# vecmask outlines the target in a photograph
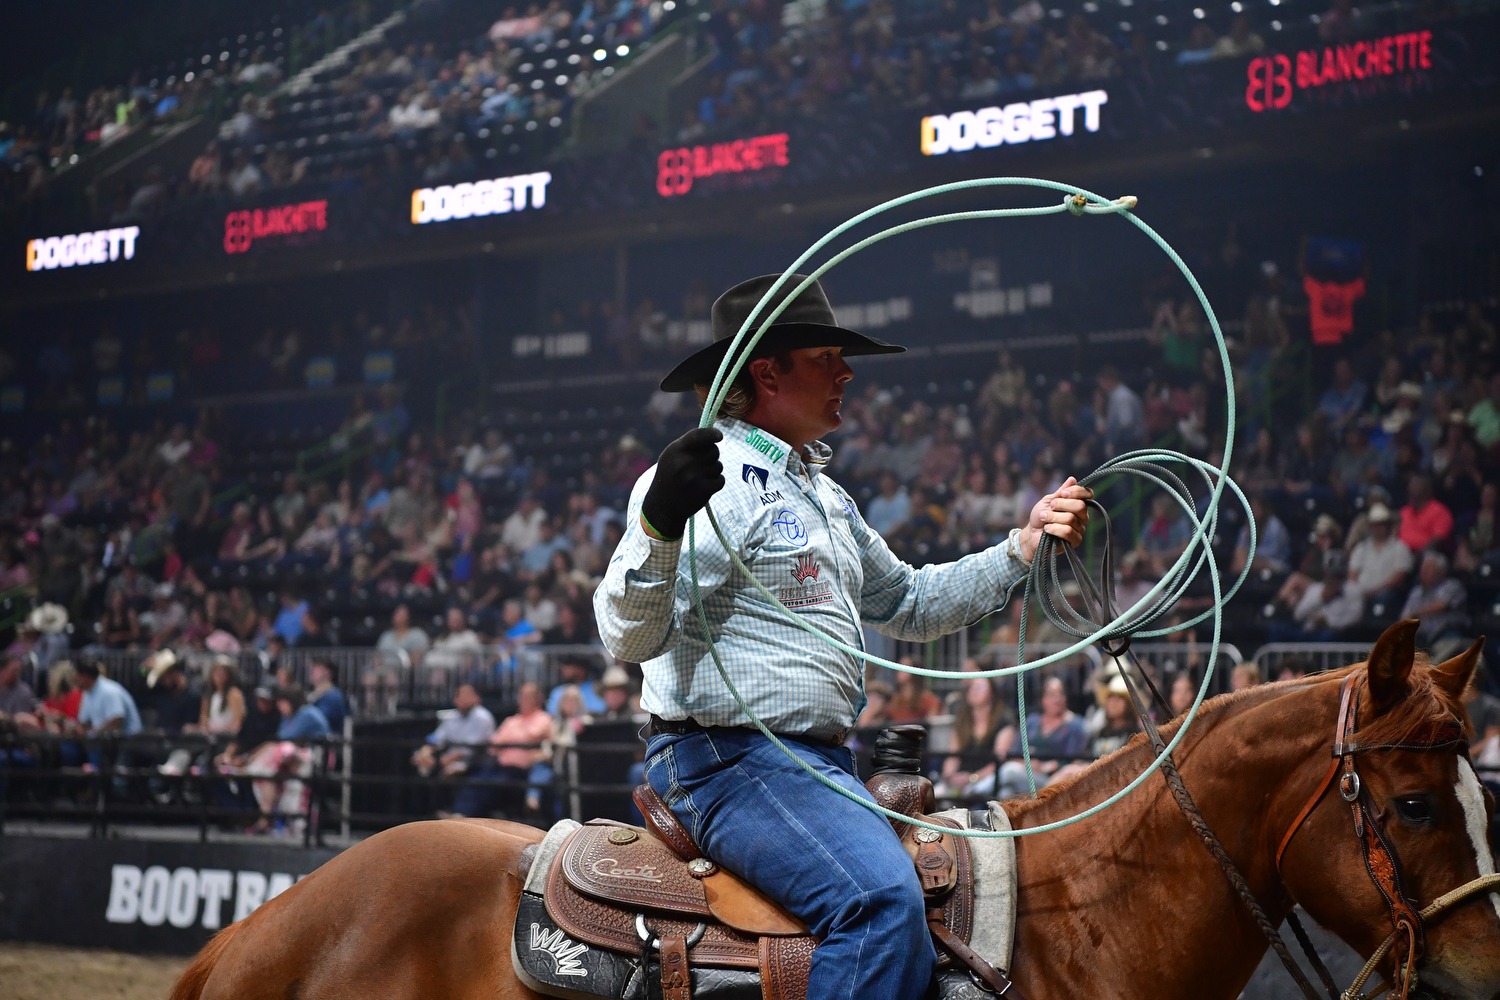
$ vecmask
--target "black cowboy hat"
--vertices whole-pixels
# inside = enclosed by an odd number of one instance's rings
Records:
[[[750,354],[750,359],[768,356],[792,349],[816,347],[841,347],[846,356],[901,353],[905,348],[842,328],[837,324],[834,313],[820,284],[814,281],[789,303]],[[714,342],[681,361],[660,383],[661,390],[669,392],[690,391],[698,384],[709,385],[723,360],[734,337],[750,313],[781,275],[762,275],[737,284],[720,296],[712,306],[711,321]],[[757,317],[757,325],[805,279],[804,275],[791,275]]]

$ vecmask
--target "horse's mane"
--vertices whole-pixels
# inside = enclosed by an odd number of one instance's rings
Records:
[[[1408,694],[1398,705],[1357,730],[1362,743],[1396,743],[1426,725],[1467,718],[1462,702],[1433,681],[1433,670],[1426,654],[1418,653],[1407,680]],[[1320,685],[1339,683],[1363,663],[1291,680],[1266,683],[1237,692],[1221,694],[1203,702],[1194,720],[1193,730],[1173,754],[1179,758],[1227,716],[1240,709],[1276,700]],[[1156,755],[1144,731],[1134,735],[1124,746],[1101,758],[1076,775],[1040,790],[1035,799],[1019,798],[1006,801],[1013,821],[1082,783],[1105,778],[1118,787],[1135,776],[1146,762],[1136,758],[1150,758]],[[1184,721],[1181,715],[1157,727],[1163,740],[1170,743]],[[1361,715],[1369,711],[1369,697],[1365,693]],[[1128,768],[1129,774],[1116,779],[1115,773]]]

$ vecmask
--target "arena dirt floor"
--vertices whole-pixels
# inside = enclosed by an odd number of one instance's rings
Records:
[[[0,943],[0,995],[9,1000],[165,1000],[177,976],[190,960],[180,957],[145,957],[100,950],[65,948],[30,944]]]

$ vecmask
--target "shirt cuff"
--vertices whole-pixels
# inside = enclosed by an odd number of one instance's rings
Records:
[[[1020,536],[1022,528],[1013,528],[1009,533],[1005,549],[1006,554],[1022,567],[1029,569],[1031,563],[1021,556]]]

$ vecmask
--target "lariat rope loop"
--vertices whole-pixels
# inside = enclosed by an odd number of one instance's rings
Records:
[[[1221,495],[1227,485],[1248,513],[1248,501],[1228,476],[1236,419],[1233,376],[1225,338],[1214,310],[1197,279],[1172,246],[1133,213],[1135,197],[1109,199],[1075,186],[1038,178],[996,177],[948,183],[910,193],[857,214],[819,239],[772,284],[731,341],[705,401],[700,427],[710,427],[734,380],[767,330],[802,291],[847,258],[881,241],[925,227],[950,222],[1054,215],[1059,213],[1117,215],[1140,229],[1166,253],[1193,289],[1215,335],[1226,391],[1226,437],[1221,462],[1218,466],[1166,449],[1144,449],[1114,458],[1080,481],[1087,485],[1117,474],[1137,474],[1169,490],[1194,529],[1191,541],[1160,581],[1133,607],[1088,631],[1074,631],[1079,641],[1055,653],[1026,662],[1023,631],[1015,666],[963,673],[964,678],[1017,677],[1019,711],[1025,719],[1023,673],[1061,661],[1086,649],[1097,637],[1115,638],[1128,633],[1146,637],[1165,635],[1213,618],[1213,635],[1203,680],[1182,724],[1151,764],[1116,793],[1073,816],[1020,831],[955,830],[897,814],[853,793],[805,764],[752,712],[733,683],[713,641],[713,630],[702,604],[697,562],[697,518],[688,521],[688,557],[696,615],[717,671],[741,711],[756,728],[809,775],[829,789],[881,815],[935,831],[978,838],[1010,838],[1045,833],[1079,822],[1115,804],[1147,780],[1185,737],[1210,687],[1222,639],[1222,605],[1248,577],[1250,561],[1226,594],[1211,549]],[[808,261],[849,230],[885,212],[927,198],[965,190],[1009,186],[1036,187],[1063,193],[1066,199],[1051,206],[953,212],[909,221],[863,238],[814,269],[774,306],[769,305]],[[955,672],[900,665],[849,645],[789,609],[748,569],[727,539],[710,504],[704,508],[708,522],[735,568],[796,627],[849,655],[886,668],[931,677],[955,677]],[[1199,572],[1208,571],[1212,600],[1210,607],[1186,622],[1158,629],[1142,628],[1159,619],[1182,595]],[[1034,555],[1023,598],[1022,627],[1032,592],[1044,593],[1056,541],[1044,534]],[[1185,465],[1203,479],[1208,494],[1200,499],[1177,476],[1164,473],[1163,464]],[[1035,784],[1024,720],[1021,731],[1024,766],[1034,789]],[[1252,558],[1256,536],[1253,518],[1248,518]]]

